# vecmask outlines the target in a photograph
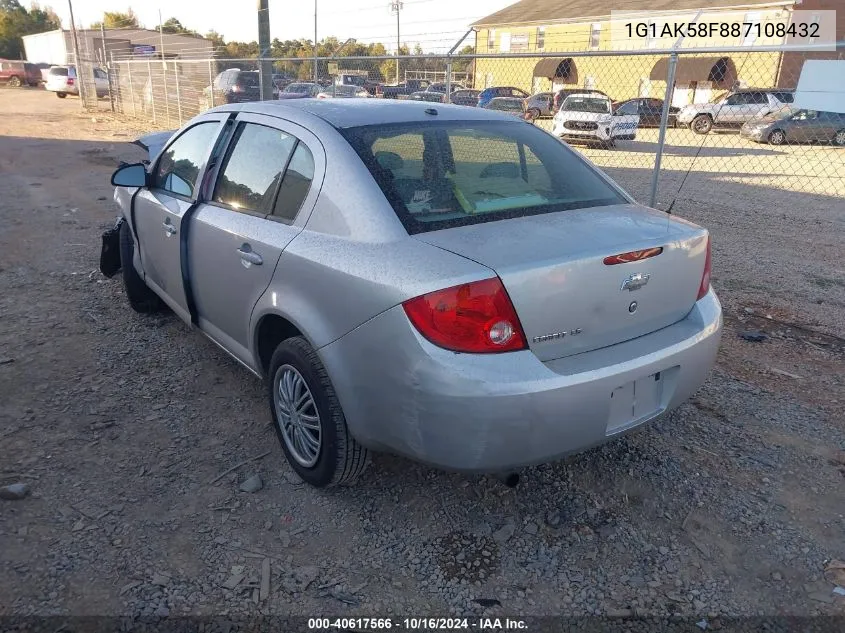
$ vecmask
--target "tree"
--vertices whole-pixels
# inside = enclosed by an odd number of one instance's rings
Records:
[[[91,29],[98,29],[101,25],[108,29],[133,28],[140,28],[140,24],[136,15],[130,6],[126,12],[104,12],[103,22],[96,22],[91,24]]]
[[[38,5],[33,5],[32,9],[28,11],[19,4],[18,0],[0,0],[0,58],[18,59],[23,57],[23,50],[22,36],[61,28],[61,23],[53,10],[48,7],[42,10]]]
[[[164,33],[168,33],[183,34],[196,36],[200,35],[195,31],[184,27],[178,19],[174,17],[171,17],[162,24],[161,29]]]

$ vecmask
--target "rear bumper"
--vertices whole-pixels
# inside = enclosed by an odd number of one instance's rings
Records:
[[[557,460],[564,456],[603,443],[677,407],[701,386],[714,363],[722,328],[721,306],[712,289],[682,321],[656,332],[617,345],[545,363],[529,351],[495,355],[456,354],[434,346],[418,334],[398,305],[319,351],[339,397],[351,432],[361,443],[373,449],[396,453],[445,469],[472,472],[496,472]],[[635,407],[629,420],[620,414],[610,395],[621,387],[639,382],[661,372],[662,383],[653,406],[639,416]]]

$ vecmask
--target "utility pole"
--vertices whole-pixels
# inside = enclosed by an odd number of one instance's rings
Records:
[[[269,0],[258,0],[258,33],[259,55],[259,73],[261,96],[262,101],[272,100],[273,96],[272,67],[272,63],[269,59],[271,46],[270,41]]]
[[[400,63],[398,57],[401,53],[400,32],[400,12],[403,8],[403,2],[398,0],[394,0],[389,3],[390,10],[396,14],[397,35],[396,64],[396,82],[397,84],[401,83],[400,76]]]
[[[159,17],[160,47],[161,51],[160,52],[161,59],[164,66],[165,62],[165,55],[163,35],[163,29],[162,18],[160,8],[158,12]]]
[[[79,89],[80,102],[83,108],[85,107],[86,99],[85,91],[87,86],[82,79],[78,38],[76,30],[72,4],[72,0],[68,0],[70,16],[70,24],[74,54],[74,65],[76,69],[77,80]]]
[[[317,8],[317,0],[314,0],[314,41],[313,48],[314,60],[313,77],[315,84],[318,79],[318,52],[317,45],[318,47],[317,33],[318,23],[317,19],[318,15]]]

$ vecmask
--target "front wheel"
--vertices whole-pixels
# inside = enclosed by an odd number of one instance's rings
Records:
[[[782,130],[774,130],[769,134],[768,142],[772,145],[783,145],[786,141],[786,133]]]
[[[8,85],[11,87],[19,87],[23,84],[22,83],[20,78],[16,76],[12,76],[8,81]]]
[[[698,134],[708,134],[712,130],[713,122],[711,118],[707,115],[698,115],[693,120],[691,124],[691,129]]]
[[[67,97],[67,93],[59,92],[57,92],[56,95],[58,98],[63,99]]]
[[[833,139],[833,144],[839,146],[845,146],[845,128],[836,132]]]
[[[294,337],[280,343],[272,357],[268,374],[269,397],[275,429],[289,464],[305,482],[319,488],[354,483],[368,464],[369,452],[354,439],[349,432],[342,409],[328,375],[316,352],[303,337]]]

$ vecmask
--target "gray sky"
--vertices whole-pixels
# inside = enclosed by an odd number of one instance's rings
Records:
[[[162,19],[176,17],[185,26],[203,33],[213,29],[223,34],[227,40],[255,40],[257,36],[256,0],[225,2],[218,0],[144,0],[73,0],[74,12],[78,25],[87,26],[100,19],[104,10],[119,11],[131,6],[145,27],[154,28],[158,23],[158,10],[161,9]],[[465,32],[472,21],[512,4],[517,0],[405,0],[401,16],[402,43],[412,45],[419,43],[427,50],[448,49]],[[384,42],[391,51],[395,48],[396,20],[388,8],[388,0],[317,0],[318,16],[318,39],[333,35],[339,38],[353,37],[363,42]],[[270,0],[271,37],[282,39],[314,38],[314,0]],[[42,1],[41,5],[52,4],[67,26],[69,22],[69,12],[66,0]]]

